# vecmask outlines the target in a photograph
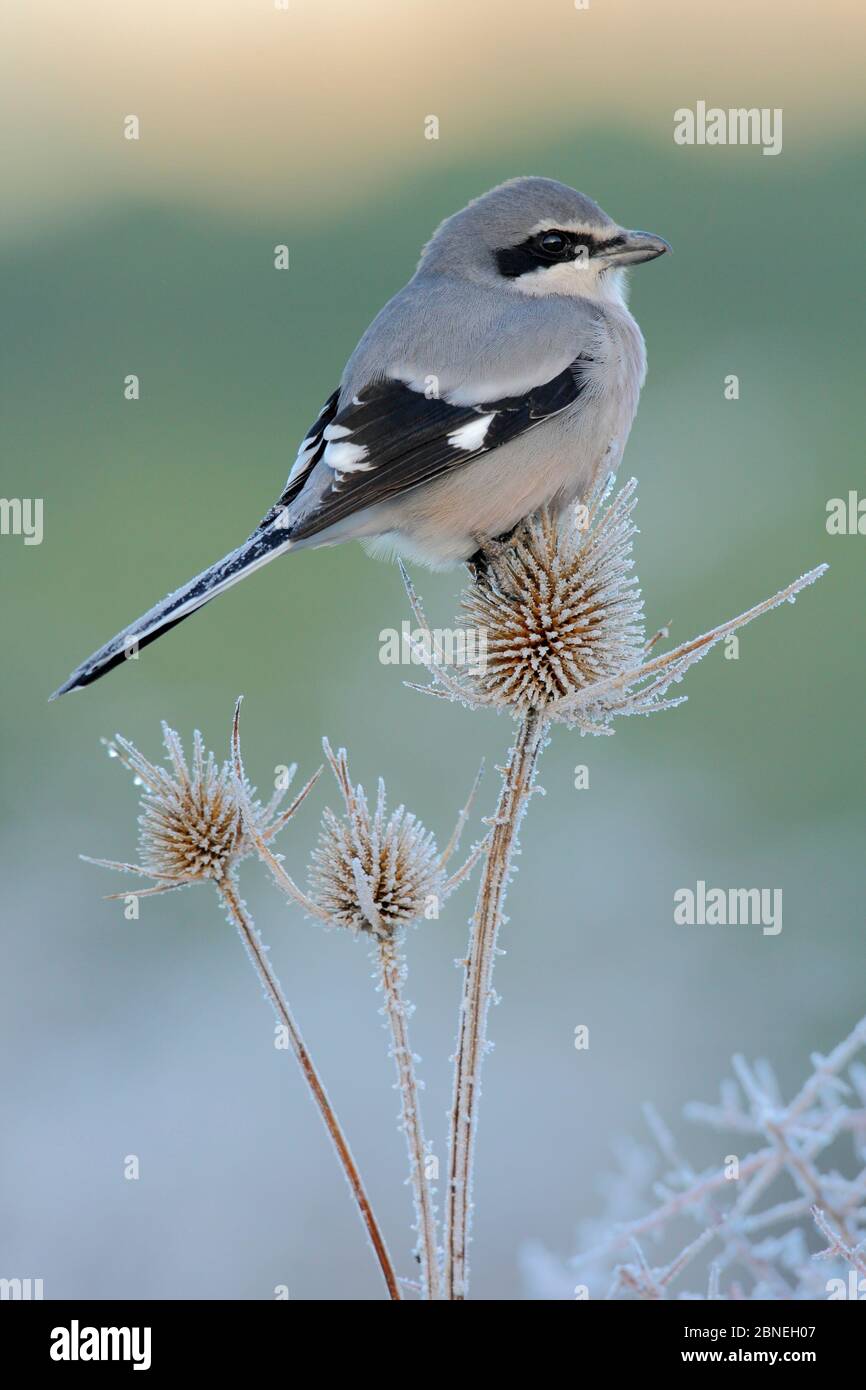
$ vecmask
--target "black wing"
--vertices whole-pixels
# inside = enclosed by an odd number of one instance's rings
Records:
[[[366,386],[352,402],[324,424],[312,455],[333,470],[334,480],[315,506],[288,530],[293,540],[311,537],[351,514],[419,486],[506,443],[574,404],[585,388],[592,359],[582,354],[556,377],[520,395],[480,404],[456,405],[444,399],[431,399],[400,381],[387,380]],[[309,468],[304,468],[303,481],[309,476]]]
[[[340,392],[339,387],[328,398],[315,421],[302,441],[282,494],[263,519],[257,530],[269,527],[278,516],[283,513],[301,492],[315,465],[321,460],[327,445],[325,434],[328,427],[335,419]]]

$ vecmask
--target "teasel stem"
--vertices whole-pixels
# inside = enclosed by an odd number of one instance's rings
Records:
[[[392,1053],[396,1064],[401,1102],[402,1124],[406,1137],[418,1235],[417,1251],[421,1265],[421,1298],[435,1302],[441,1298],[437,1221],[427,1166],[428,1151],[425,1141],[418,1086],[408,1030],[408,1009],[401,992],[406,968],[399,943],[390,935],[377,937],[377,949],[385,1011],[393,1040]]]
[[[523,715],[505,768],[484,868],[471,929],[459,1019],[450,1128],[446,1216],[444,1298],[454,1301],[465,1300],[468,1290],[468,1254],[472,1206],[472,1184],[482,1063],[487,1043],[487,1024],[498,935],[519,829],[532,789],[539,756],[546,740],[548,721],[537,707]]]
[[[217,884],[221,900],[238,930],[249,957],[279,1020],[285,1027],[294,1053],[337,1154],[364,1223],[391,1300],[400,1302],[401,1294],[392,1262],[347,1141],[275,974],[267,959],[266,953],[252,919],[241,900],[232,877],[225,875]]]

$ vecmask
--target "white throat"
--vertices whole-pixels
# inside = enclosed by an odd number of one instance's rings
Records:
[[[571,296],[592,299],[626,308],[627,281],[624,269],[620,267],[612,267],[606,270],[585,262],[570,261],[550,266],[545,266],[516,277],[511,283],[519,292],[534,297],[545,297],[551,295]]]

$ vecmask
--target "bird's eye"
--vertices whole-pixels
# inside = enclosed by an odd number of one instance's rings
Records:
[[[539,247],[546,255],[557,256],[563,253],[567,248],[569,244],[566,236],[559,232],[553,231],[542,234],[539,238]]]

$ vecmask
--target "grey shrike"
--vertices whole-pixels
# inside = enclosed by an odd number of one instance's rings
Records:
[[[304,439],[281,496],[244,544],[148,611],[77,668],[56,695],[86,686],[282,551],[360,539],[377,554],[396,553],[438,568],[469,560],[544,505],[561,509],[583,496],[600,472],[616,471],[632,423],[646,369],[643,337],[624,300],[625,269],[668,251],[667,242],[646,232],[624,230],[586,196],[554,180],[523,176],[489,191],[443,222],[424,249],[414,277],[378,314],[350,357],[341,379]]]

